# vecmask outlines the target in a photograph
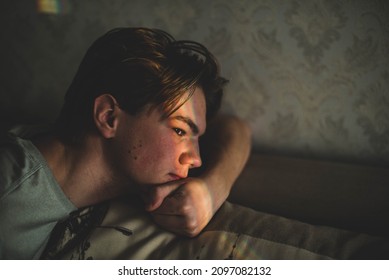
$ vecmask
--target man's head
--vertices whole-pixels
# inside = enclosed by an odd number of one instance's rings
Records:
[[[190,169],[200,167],[202,163],[200,155],[199,139],[206,129],[206,103],[205,96],[201,88],[197,87],[193,92],[187,91],[178,102],[183,104],[166,117],[162,108],[155,108],[151,105],[147,105],[143,110],[135,115],[130,114],[115,105],[115,99],[110,95],[101,95],[96,100],[95,122],[99,133],[103,138],[104,147],[102,157],[111,171],[111,175],[116,178],[121,178],[127,182],[134,182],[138,185],[157,185],[186,178]]]
[[[85,134],[96,129],[96,125],[93,116],[96,98],[105,94],[110,94],[121,109],[132,115],[136,115],[147,106],[162,109],[163,117],[167,117],[180,107],[185,100],[189,98],[196,88],[201,88],[204,93],[206,104],[206,114],[208,119],[219,109],[223,92],[222,88],[227,81],[219,76],[219,71],[217,63],[212,54],[203,46],[197,43],[189,41],[177,41],[167,33],[160,30],[143,28],[121,28],[112,30],[95,41],[89,49],[80,65],[77,73],[65,96],[65,102],[57,122],[57,133],[62,140],[72,143],[82,138]],[[186,95],[186,99],[181,98]]]

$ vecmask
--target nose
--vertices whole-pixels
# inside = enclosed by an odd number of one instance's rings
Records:
[[[189,142],[186,148],[186,150],[181,155],[179,160],[181,165],[188,165],[190,169],[191,168],[196,168],[201,166],[202,162],[200,154],[198,142],[197,140],[194,140]]]

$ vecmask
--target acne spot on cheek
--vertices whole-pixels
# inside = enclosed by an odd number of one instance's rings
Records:
[[[139,158],[135,155],[134,154],[130,149],[128,152],[133,159],[136,160]]]
[[[143,146],[141,141],[138,141],[140,142],[136,145],[132,146],[132,148],[128,150],[129,155],[132,156],[133,159],[136,160],[138,159],[138,156],[136,154],[138,149],[142,147]]]

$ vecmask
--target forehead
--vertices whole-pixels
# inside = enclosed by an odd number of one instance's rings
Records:
[[[190,128],[197,128],[200,135],[204,133],[206,128],[206,102],[204,94],[202,89],[197,87],[190,98],[185,101],[188,96],[185,94],[180,101],[184,102],[169,118],[180,120],[186,122],[191,127],[191,123],[195,126]],[[180,102],[177,103],[180,104]]]

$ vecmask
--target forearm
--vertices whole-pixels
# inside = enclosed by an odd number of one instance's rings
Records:
[[[229,116],[221,116],[209,123],[207,131],[201,144],[203,164],[199,177],[203,179],[209,187],[210,194],[212,198],[213,205],[212,206],[214,213],[218,209],[227,198],[234,183],[244,167],[250,154],[251,146],[251,131],[247,124],[235,117]]]

